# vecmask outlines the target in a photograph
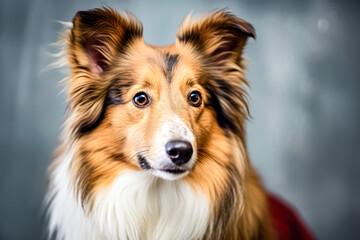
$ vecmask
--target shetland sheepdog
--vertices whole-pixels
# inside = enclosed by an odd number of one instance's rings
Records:
[[[142,24],[130,13],[120,14],[109,7],[77,12],[66,35],[66,58],[71,71],[67,82],[69,110],[60,144],[49,170],[49,185],[47,194],[50,235],[61,239],[274,239],[267,195],[249,160],[246,144],[245,124],[248,117],[247,95],[244,87],[249,84],[244,76],[245,65],[242,54],[248,38],[255,38],[255,31],[252,25],[225,10],[217,11],[198,19],[186,18],[178,30],[174,45],[158,47],[144,43]]]

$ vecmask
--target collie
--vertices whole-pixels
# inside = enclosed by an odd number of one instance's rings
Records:
[[[144,44],[142,24],[130,13],[120,14],[111,8],[101,8],[77,13],[66,36],[66,58],[71,70],[67,83],[69,102],[69,113],[55,158],[50,166],[48,195],[49,233],[59,239],[274,239],[266,192],[249,162],[246,144],[245,123],[248,116],[248,108],[244,86],[248,84],[244,76],[243,50],[249,37],[255,38],[255,31],[252,25],[224,10],[218,11],[196,20],[187,17],[179,29],[175,43],[169,46],[160,47]]]

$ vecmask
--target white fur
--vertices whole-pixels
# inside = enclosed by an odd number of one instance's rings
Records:
[[[208,223],[209,215],[209,205],[204,195],[197,195],[183,180],[171,181],[164,180],[156,177],[146,172],[131,171],[122,173],[115,181],[110,188],[99,193],[94,206],[92,217],[105,235],[107,239],[198,239],[203,237]]]
[[[201,239],[205,233],[210,218],[209,202],[203,194],[195,193],[191,187],[182,180],[169,181],[156,177],[148,172],[138,171],[125,171],[120,173],[111,186],[97,193],[93,208],[90,214],[86,215],[74,196],[74,192],[70,182],[69,165],[74,153],[70,151],[53,173],[49,192],[47,197],[52,199],[49,209],[49,224],[50,234],[57,230],[57,239],[165,239]]]
[[[51,175],[51,180],[48,194],[47,192],[46,200],[48,207],[49,223],[48,221],[49,237],[51,237],[56,231],[56,239],[99,239],[99,234],[94,227],[91,221],[86,216],[79,204],[74,195],[74,189],[70,180],[69,167],[75,151],[71,150],[60,159],[61,163],[57,167]]]
[[[170,117],[171,120],[165,122],[161,127],[155,136],[154,143],[154,151],[153,149],[154,154],[152,162],[152,174],[161,178],[169,180],[173,180],[180,179],[187,175],[192,168],[195,163],[197,157],[196,154],[196,144],[195,137],[191,130],[188,127],[176,114]],[[165,150],[166,143],[173,140],[182,140],[190,142],[193,148],[193,154],[190,160],[180,168],[187,169],[187,171],[181,174],[172,174],[164,171],[158,170],[170,166],[174,166],[173,162],[169,158]],[[149,157],[147,158],[152,158],[151,154]]]

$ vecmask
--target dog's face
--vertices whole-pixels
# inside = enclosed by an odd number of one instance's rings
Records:
[[[191,173],[201,159],[207,152],[207,148],[215,133],[227,138],[235,135],[242,139],[244,132],[244,122],[247,115],[246,95],[242,85],[247,82],[243,76],[242,51],[249,36],[254,37],[254,30],[250,24],[224,11],[219,11],[197,22],[187,19],[179,30],[175,44],[164,47],[149,46],[143,41],[141,24],[130,14],[123,16],[110,9],[96,9],[79,13],[75,17],[69,39],[68,55],[72,71],[70,82],[70,106],[72,110],[73,133],[80,146],[78,160],[75,164],[80,176],[78,180],[80,187],[90,192],[101,182],[111,182],[123,169],[132,169],[151,172],[155,176],[169,180],[179,179]]]
[[[127,51],[127,60],[123,62],[123,55],[117,58],[109,71],[109,75],[116,76],[109,90],[108,96],[107,117],[111,123],[112,134],[123,139],[123,143],[115,143],[119,146],[123,145],[129,157],[134,156],[130,161],[135,164],[159,177],[171,180],[183,177],[188,174],[195,165],[198,150],[206,141],[214,121],[214,116],[209,105],[209,97],[200,79],[201,73],[201,62],[183,49],[171,47],[161,49],[147,45],[140,41],[131,46]],[[129,76],[129,81],[125,87],[122,77],[125,75]]]

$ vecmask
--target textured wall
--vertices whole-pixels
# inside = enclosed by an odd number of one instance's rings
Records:
[[[358,184],[360,180],[360,140],[359,121],[360,59],[359,3],[348,1],[288,1],[284,0],[268,1],[198,1],[184,0],[176,2],[164,1],[125,1],[117,0],[104,3],[119,10],[130,9],[144,24],[144,36],[147,43],[159,45],[169,44],[174,41],[177,27],[189,11],[193,9],[195,13],[203,13],[213,9],[228,7],[232,12],[254,24],[259,39],[250,41],[245,55],[249,58],[248,78],[252,86],[249,91],[252,116],[248,126],[249,147],[252,161],[262,175],[267,187],[291,202],[299,211],[320,239],[360,239],[360,195]],[[48,44],[57,41],[57,34],[62,26],[53,20],[71,21],[76,11],[100,6],[104,2],[81,0],[45,0],[21,1],[17,0],[1,1],[0,16],[1,31],[0,42],[1,56],[0,73],[0,239],[41,239],[44,235],[41,204],[46,184],[46,169],[56,144],[65,109],[65,95],[57,93],[62,89],[58,85],[64,74],[56,70],[42,71],[52,59],[47,52],[54,52],[54,48]]]

